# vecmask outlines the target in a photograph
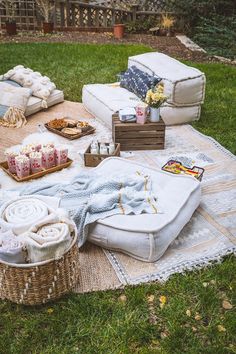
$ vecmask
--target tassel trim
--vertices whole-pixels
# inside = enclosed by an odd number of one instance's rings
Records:
[[[45,109],[48,108],[47,101],[43,99],[41,105],[41,107]]]
[[[4,115],[2,119],[0,119],[0,126],[9,127],[19,128],[23,126],[27,123],[26,120],[23,110],[20,109],[15,107],[10,107]]]

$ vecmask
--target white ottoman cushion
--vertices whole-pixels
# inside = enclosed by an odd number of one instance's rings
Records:
[[[86,109],[104,123],[108,128],[112,129],[112,115],[120,109],[127,107],[135,107],[141,100],[134,94],[125,89],[118,86],[114,86],[107,84],[92,84],[90,85],[84,85],[82,93],[82,101]],[[172,105],[166,104],[161,108],[161,115],[166,125],[171,125],[187,123],[200,118],[200,105],[180,107],[176,107]]]
[[[204,103],[205,89],[205,81],[206,81],[204,73],[197,69],[186,65],[164,54],[155,52],[147,53],[130,57],[128,61],[128,67],[134,65],[141,70],[150,74],[159,76],[163,79],[164,85],[164,92],[168,97],[167,102],[177,106],[198,105]]]
[[[141,171],[152,176],[153,190],[157,194],[160,210],[164,213],[154,214],[128,215],[117,215],[100,220],[95,223],[90,227],[88,240],[93,243],[105,248],[121,251],[143,261],[152,262],[158,260],[163,254],[171,243],[178,235],[187,222],[189,221],[193,213],[200,203],[201,190],[199,181],[192,177],[175,175],[159,170],[152,169],[142,165],[119,158],[107,158],[96,168],[100,173],[109,174],[111,170],[114,173],[133,173],[137,171]]]
[[[31,96],[28,101],[25,113],[25,116],[29,116],[43,109],[42,106],[42,99],[39,98],[34,96]],[[54,105],[64,101],[64,95],[63,91],[62,91],[55,89],[48,98],[47,101],[47,106],[50,107]]]

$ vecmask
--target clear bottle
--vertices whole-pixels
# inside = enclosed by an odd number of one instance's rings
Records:
[[[108,153],[107,147],[105,143],[103,142],[101,142],[100,145],[100,154],[105,155],[109,154]]]
[[[113,155],[115,151],[115,145],[113,141],[111,140],[108,147],[108,151],[109,155]]]
[[[90,149],[90,153],[93,154],[99,154],[99,145],[97,141],[98,140],[92,140],[91,146]]]

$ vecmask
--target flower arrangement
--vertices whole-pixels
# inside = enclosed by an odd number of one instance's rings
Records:
[[[154,108],[158,108],[166,101],[167,97],[168,96],[164,95],[164,88],[163,84],[159,84],[148,90],[146,96],[145,101],[149,106]]]

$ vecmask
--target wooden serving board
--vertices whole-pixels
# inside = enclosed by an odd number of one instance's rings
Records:
[[[44,126],[51,132],[64,137],[70,140],[74,140],[80,138],[84,136],[89,135],[94,133],[96,129],[94,127],[90,126],[91,128],[81,133],[76,134],[74,135],[70,135],[62,132],[62,131],[52,128],[49,125],[48,127],[48,123],[45,123]]]
[[[66,163],[53,167],[48,169],[44,169],[41,171],[22,178],[18,178],[16,174],[11,173],[8,168],[8,164],[7,161],[2,162],[0,163],[0,167],[11,177],[18,182],[23,182],[28,181],[32,179],[36,179],[43,176],[48,174],[51,173],[59,171],[70,166],[73,161],[69,158],[68,158]]]

